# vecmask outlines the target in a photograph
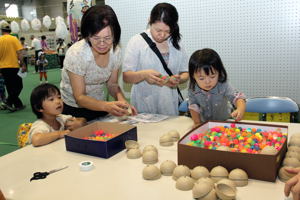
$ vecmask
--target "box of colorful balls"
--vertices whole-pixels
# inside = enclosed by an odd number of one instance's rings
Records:
[[[95,122],[88,125],[75,130],[66,135],[65,138],[66,150],[96,156],[104,158],[108,158],[112,156],[125,149],[125,140],[137,140],[137,128],[134,126],[126,124],[122,124],[109,122]]]
[[[228,122],[208,121],[189,132],[178,142],[178,165],[186,165],[190,168],[201,165],[211,169],[216,166],[220,165],[230,170],[237,168],[245,170],[248,174],[250,178],[254,179],[275,182],[280,165],[287,149],[287,144],[288,126],[284,126],[265,124],[236,122]]]

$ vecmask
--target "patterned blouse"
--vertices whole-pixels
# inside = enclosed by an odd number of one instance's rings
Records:
[[[64,67],[62,71],[62,79],[60,84],[60,88],[63,101],[68,105],[74,107],[79,107],[75,100],[67,71],[69,71],[80,76],[84,77],[86,88],[86,95],[99,100],[105,100],[104,90],[109,79],[113,71],[119,69],[121,65],[121,51],[118,46],[113,52],[113,49],[110,50],[109,61],[108,65],[106,67],[102,67],[97,65],[90,46],[86,41],[87,40],[82,39],[70,47],[67,52],[64,62]]]

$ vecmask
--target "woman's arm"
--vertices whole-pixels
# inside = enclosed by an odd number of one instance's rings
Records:
[[[123,93],[120,88],[118,84],[118,69],[114,70],[113,70],[111,75],[107,83],[108,91],[111,96],[117,101],[122,101],[126,102],[126,98],[124,97]]]
[[[90,110],[99,111],[104,111],[116,116],[122,116],[128,114],[127,110],[128,104],[124,102],[120,101],[107,102],[107,101],[98,100],[92,97],[86,95],[85,84],[84,77],[73,73],[69,71],[67,71],[70,81],[73,93],[74,99],[75,97],[76,102],[79,106]],[[114,91],[110,91],[111,94],[118,99],[125,99],[122,93],[116,91],[120,90],[120,88],[119,87],[118,89],[114,89]]]
[[[86,95],[86,89],[85,91],[86,86],[85,84],[84,77],[76,74],[69,71],[67,71],[70,81],[73,93],[74,99],[75,97],[76,102],[79,106],[90,110],[99,111],[107,111],[106,108],[106,103],[105,101],[97,100],[93,98]]]
[[[33,135],[32,136],[31,142],[33,146],[40,146],[48,144],[56,140],[65,137],[63,136],[70,132],[69,130],[64,130],[62,131],[56,131],[48,133],[36,133]]]
[[[129,71],[123,72],[123,78],[124,82],[128,83],[132,83],[135,84],[143,81],[147,81],[150,84],[155,84],[161,86],[163,85],[163,81],[160,77],[161,74],[155,70],[150,69],[148,70],[133,71]]]

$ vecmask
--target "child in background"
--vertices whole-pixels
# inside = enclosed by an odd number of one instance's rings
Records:
[[[37,64],[40,76],[40,83],[42,83],[42,78],[44,77],[46,83],[48,82],[47,79],[47,72],[46,68],[48,64],[48,62],[46,58],[45,59],[45,54],[43,52],[39,52],[38,55],[38,59],[36,64]]]
[[[213,49],[202,49],[193,53],[189,61],[189,73],[190,77],[189,94],[189,109],[194,123],[194,127],[208,120],[227,120],[231,116],[237,121],[242,119],[246,109],[245,96],[243,93],[237,91],[230,86],[227,80],[227,74],[220,57]],[[236,109],[232,112],[232,105],[235,105]]]
[[[27,143],[30,144],[30,143],[34,146],[38,146],[45,145],[56,140],[64,137],[64,135],[75,129],[85,125],[86,121],[84,118],[75,118],[70,115],[65,115],[61,114],[63,109],[63,102],[61,98],[59,89],[54,85],[45,83],[38,86],[33,90],[30,99],[31,105],[33,113],[37,116],[38,120],[33,123],[31,128],[29,132],[29,138]]]

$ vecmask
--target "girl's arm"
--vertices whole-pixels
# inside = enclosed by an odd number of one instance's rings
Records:
[[[62,131],[56,131],[48,133],[36,133],[33,135],[32,136],[31,141],[32,145],[36,147],[39,146],[45,145],[50,143],[56,140],[65,137],[63,136],[70,132],[69,130],[64,130]]]
[[[189,109],[190,113],[191,113],[192,119],[194,123],[193,128],[194,128],[202,123],[201,122],[201,121],[199,113],[191,109]]]
[[[244,99],[237,99],[236,102],[236,108],[237,106],[236,110],[234,110],[231,114],[232,117],[237,121],[243,120],[241,119],[243,118],[246,108],[246,103]]]

